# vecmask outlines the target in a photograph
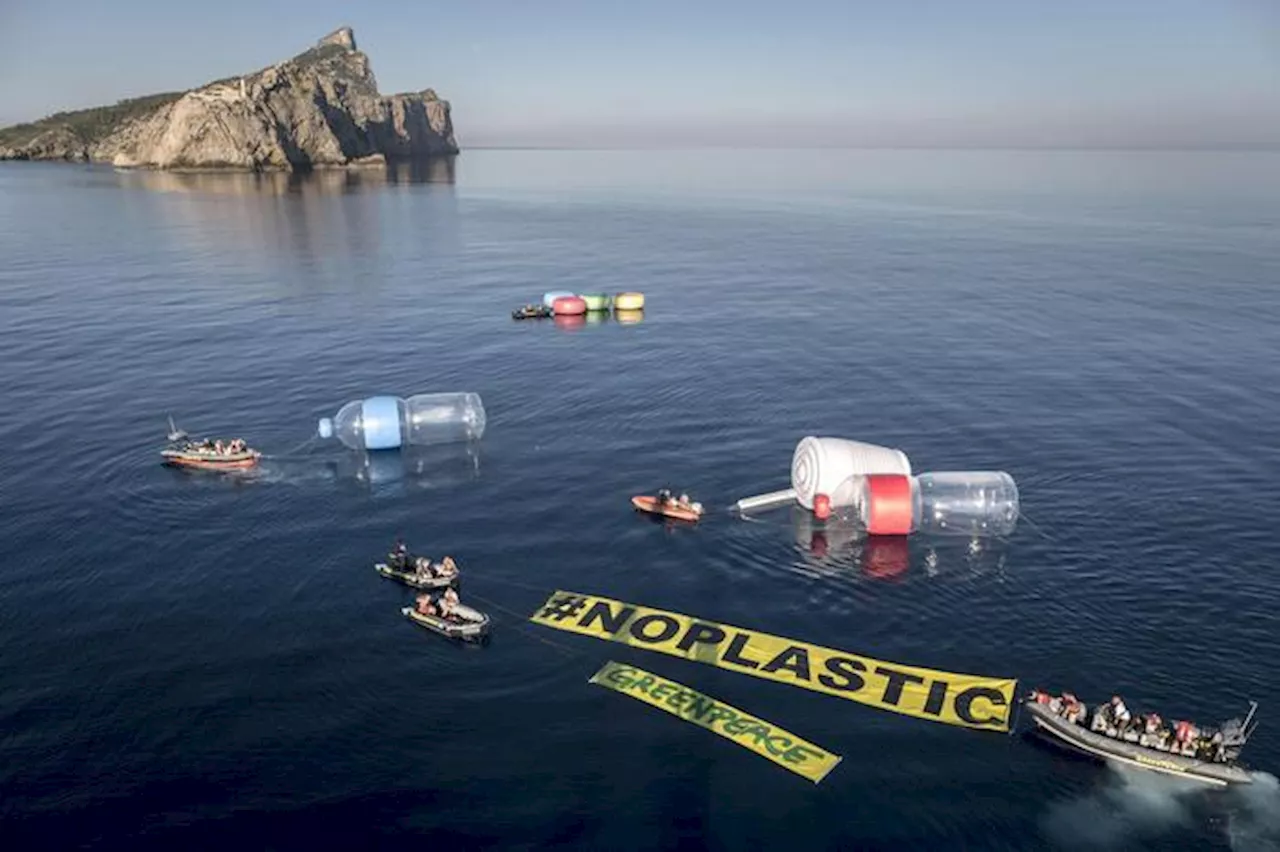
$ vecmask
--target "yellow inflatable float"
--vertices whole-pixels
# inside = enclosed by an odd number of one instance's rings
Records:
[[[616,295],[613,300],[613,305],[616,310],[640,310],[644,308],[645,304],[645,297],[643,293],[637,292],[623,292]]]

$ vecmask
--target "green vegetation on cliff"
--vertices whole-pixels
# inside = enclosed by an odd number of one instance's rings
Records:
[[[156,109],[180,98],[184,92],[167,92],[122,100],[113,105],[57,113],[33,122],[0,128],[0,148],[22,146],[44,133],[55,130],[67,130],[88,146],[107,136],[129,120],[146,116]]]
[[[112,105],[60,112],[32,122],[0,128],[0,148],[20,148],[46,132],[57,130],[67,132],[87,147],[105,138],[130,120],[147,116],[154,110],[177,100],[186,92],[162,93],[121,100]],[[320,44],[294,57],[290,62],[303,68],[315,67],[344,56],[349,51],[340,44]],[[215,81],[206,86],[237,85],[242,76],[234,76]]]

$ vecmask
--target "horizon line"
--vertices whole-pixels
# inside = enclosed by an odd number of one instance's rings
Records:
[[[1007,144],[912,144],[890,145],[836,144],[755,144],[751,145],[716,143],[622,144],[580,144],[566,143],[544,144],[495,144],[459,145],[460,152],[484,150],[549,151],[652,151],[675,150],[833,150],[894,151],[918,150],[923,151],[1062,151],[1235,152],[1280,153],[1280,143],[1260,144],[1212,144],[1208,145],[1176,144],[1075,144],[1049,145]]]

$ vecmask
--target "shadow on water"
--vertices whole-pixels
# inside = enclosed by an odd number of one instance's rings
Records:
[[[165,192],[235,195],[327,195],[347,193],[390,185],[435,184],[453,185],[457,179],[455,157],[434,158],[388,162],[385,166],[319,169],[307,172],[191,171],[170,171],[135,169],[116,169],[121,186]]]

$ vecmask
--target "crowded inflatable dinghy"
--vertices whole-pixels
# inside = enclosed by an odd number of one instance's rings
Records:
[[[459,602],[457,592],[449,588],[436,600],[427,593],[418,597],[415,606],[401,608],[403,614],[420,625],[447,638],[471,642],[480,642],[487,637],[490,620],[489,616]]]
[[[1132,714],[1118,695],[1089,713],[1089,708],[1069,692],[1057,697],[1034,689],[1022,704],[1040,731],[1076,750],[1097,758],[1221,786],[1252,783],[1251,773],[1238,762],[1241,751],[1256,727],[1257,702],[1251,702],[1246,719],[1233,718],[1217,728],[1201,727],[1189,721],[1176,721],[1168,725],[1156,714]]]
[[[242,439],[236,438],[228,440],[206,438],[197,440],[184,431],[176,428],[171,417],[167,445],[161,452],[164,464],[181,467],[210,470],[234,470],[254,467],[261,457],[261,453],[249,447]]]
[[[387,562],[376,563],[374,567],[379,574],[387,578],[396,580],[414,588],[423,589],[444,589],[458,584],[460,572],[456,562],[448,555],[438,563],[432,563],[429,557],[411,555],[403,541],[397,540],[387,557]]]
[[[384,577],[396,580],[410,587],[420,589],[442,589],[458,585],[459,573],[455,568],[451,571],[446,568],[453,562],[447,557],[445,562],[432,565],[427,557],[416,557],[413,563],[398,568],[386,563],[375,563],[375,570]]]

